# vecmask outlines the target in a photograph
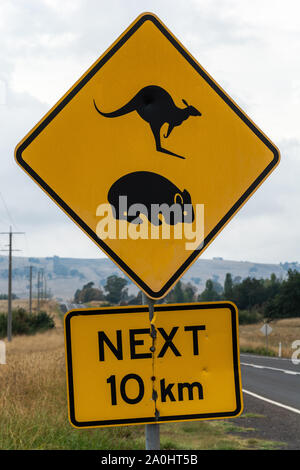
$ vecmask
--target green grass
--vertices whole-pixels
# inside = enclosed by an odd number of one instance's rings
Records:
[[[0,449],[5,450],[11,449],[16,450],[102,450],[106,449],[117,450],[136,450],[144,448],[143,435],[143,431],[138,427],[123,427],[91,429],[75,429],[69,423],[66,415],[63,419],[54,415],[51,417],[47,412],[37,411],[29,418],[20,420],[16,415],[13,419],[1,419],[0,445]]]
[[[239,348],[241,353],[246,353],[259,355],[266,356],[275,357],[277,356],[275,352],[270,349],[268,349],[265,347],[247,347],[243,346]]]
[[[245,414],[241,415],[241,418],[267,418],[264,415],[255,413],[247,412],[249,413],[243,413]]]
[[[12,412],[9,418],[1,419],[0,444],[0,449],[27,450],[31,449],[38,450],[140,450],[145,449],[145,426],[134,426],[88,429],[75,429],[69,423],[65,412],[59,416],[46,410],[36,409],[25,419],[21,419]],[[253,430],[239,427],[229,421],[216,420],[208,422],[202,421],[161,424],[160,429],[161,450],[231,450],[254,449],[275,449],[279,444],[252,438],[246,435]],[[238,431],[244,436],[231,434]]]

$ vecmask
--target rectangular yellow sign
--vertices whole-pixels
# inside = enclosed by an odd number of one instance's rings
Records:
[[[156,305],[154,309],[154,317],[150,325],[148,308],[144,306],[118,307],[69,311],[65,317],[65,334],[69,411],[70,423],[76,427],[92,427],[220,418],[237,417],[242,411],[242,401],[238,338],[238,320],[236,307],[230,301],[209,303],[175,304]]]

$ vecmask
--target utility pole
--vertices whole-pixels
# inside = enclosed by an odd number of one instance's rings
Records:
[[[37,313],[39,313],[40,309],[40,280],[41,274],[39,269],[38,273],[37,288]]]
[[[9,232],[0,232],[0,234],[8,234],[9,236],[9,246],[8,250],[0,250],[3,251],[8,251],[9,253],[9,258],[8,262],[9,266],[8,273],[8,305],[7,328],[7,340],[11,342],[12,336],[12,251],[21,251],[12,248],[12,243],[13,235],[18,234],[23,234],[26,232],[14,232],[12,231],[12,227],[10,225],[10,228]]]
[[[45,275],[44,280],[44,300],[48,301],[46,300],[48,299],[47,292],[47,278]]]
[[[40,306],[44,305],[43,304],[43,269],[41,269],[40,272]]]
[[[32,266],[30,266],[29,269],[29,311],[31,315],[32,313]]]
[[[41,305],[43,305],[45,300],[45,289],[44,284],[45,286],[45,279],[44,270],[42,267],[41,272]]]

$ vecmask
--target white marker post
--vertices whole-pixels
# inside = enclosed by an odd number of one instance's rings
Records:
[[[0,364],[6,364],[6,345],[4,341],[0,340]]]

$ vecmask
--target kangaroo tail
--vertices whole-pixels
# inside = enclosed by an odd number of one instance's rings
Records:
[[[118,117],[124,115],[133,111],[137,109],[136,108],[135,99],[134,98],[127,103],[127,104],[120,108],[114,111],[109,113],[105,113],[99,110],[99,109],[96,104],[95,100],[93,100],[95,109],[96,109],[98,113],[105,117],[113,118],[114,117]]]

